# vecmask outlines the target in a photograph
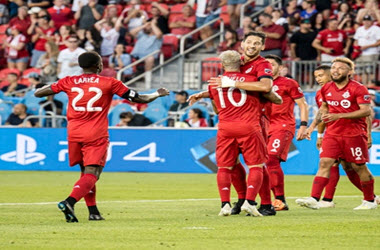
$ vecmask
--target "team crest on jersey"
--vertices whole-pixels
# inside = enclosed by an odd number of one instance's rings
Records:
[[[364,95],[364,99],[365,101],[369,101],[370,99],[370,95]]]
[[[244,72],[247,74],[251,72],[252,71],[252,67],[248,69]]]
[[[264,72],[267,74],[271,73],[272,71],[272,70],[267,68],[263,70],[265,71]]]
[[[348,90],[342,95],[344,99],[345,98],[349,98],[350,96],[350,94]]]
[[[341,103],[340,103],[343,108],[349,108],[351,106],[351,102],[348,100],[342,100]]]

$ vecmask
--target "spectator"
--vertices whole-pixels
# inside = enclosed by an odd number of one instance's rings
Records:
[[[20,31],[21,29],[19,25],[13,25],[10,30],[11,34],[4,42],[3,40],[3,46],[6,50],[8,59],[7,60],[8,64],[8,68],[12,69],[16,68],[21,72],[23,72],[27,67],[29,59],[29,54],[26,48],[27,39],[26,38]]]
[[[79,47],[79,41],[78,37],[73,35],[68,40],[68,48],[63,50],[60,52],[57,60],[58,62],[58,68],[57,70],[58,74],[58,78],[61,79],[67,76],[71,76],[78,75],[82,74],[82,70],[78,63],[78,58],[82,53],[86,52],[84,49]]]
[[[34,90],[40,87],[41,87],[42,81],[42,76],[35,72],[33,72],[29,74],[28,77],[29,83],[30,81],[29,89]]]
[[[341,2],[339,5],[337,14],[336,14],[338,22],[339,23],[340,23],[348,16],[350,16],[351,9],[348,3],[346,2]]]
[[[117,5],[115,0],[110,0],[104,11],[104,14],[103,19],[111,20],[115,24],[118,18],[121,14],[122,10],[123,7],[121,5]]]
[[[309,19],[303,19],[302,21],[301,19],[300,29],[298,32],[294,33],[290,40],[291,55],[291,59],[294,61],[305,60],[316,60],[317,56],[317,52],[315,48],[311,46],[312,42],[313,42],[317,35],[317,33],[311,29],[311,24]]]
[[[67,40],[70,36],[75,34],[75,33],[72,27],[68,25],[62,25],[59,29],[59,33],[56,33],[55,36],[55,41],[58,46],[59,46],[59,50],[62,51],[62,50],[67,48]]]
[[[18,82],[18,75],[15,73],[8,73],[7,78],[8,83],[9,81],[9,85],[3,87],[1,90],[4,94],[6,96],[16,96],[20,97],[24,96],[24,93],[15,93],[17,90],[17,92],[21,90],[26,89],[27,87],[26,85],[20,84]]]
[[[244,35],[249,32],[255,29],[254,25],[255,25],[252,21],[251,17],[247,16],[246,15],[243,19],[243,27],[238,29],[237,30],[239,40],[243,40],[244,39]]]
[[[353,3],[352,9],[355,15],[359,13],[357,12],[361,9],[364,9],[365,7],[364,0],[354,0],[354,5]]]
[[[330,16],[330,14],[332,6],[331,1],[321,0],[316,0],[316,8],[319,14],[320,13],[321,13],[324,20],[327,20]]]
[[[302,7],[303,11],[301,11],[300,15],[301,19],[309,19],[318,12],[315,7],[315,1],[313,0],[304,0],[302,3]]]
[[[9,125],[21,127],[24,127],[24,120],[30,115],[26,113],[27,109],[27,106],[24,104],[17,104],[13,107],[13,111],[8,118],[5,123],[5,125]],[[38,123],[37,119],[30,119],[26,122],[25,127],[38,127]]]
[[[356,18],[356,22],[360,24],[362,24],[362,23],[364,16],[369,15],[375,20],[378,22],[376,23],[380,23],[380,15],[379,4],[377,0],[366,0],[365,3],[365,8],[359,10]]]
[[[98,4],[98,0],[89,0],[88,4],[82,6],[82,2],[79,2],[79,7],[78,11],[74,14],[74,18],[77,20],[78,32],[80,37],[84,37],[85,31],[85,30],[89,30],[95,23],[101,19],[104,11],[104,7],[102,5]]]
[[[131,0],[130,2],[130,6],[124,9],[122,13],[123,18],[124,16],[123,23],[125,25],[127,25],[129,31],[130,31],[138,27],[142,26],[147,19],[148,19],[148,15],[147,14],[143,8],[143,5],[141,5],[140,0]]]
[[[347,37],[344,31],[338,29],[338,21],[335,19],[329,19],[327,29],[323,30],[319,32],[315,40],[313,41],[312,46],[318,50],[321,54],[321,62],[330,62],[334,59],[338,57],[343,57],[346,53],[347,55],[351,44],[351,40],[347,40]]]
[[[7,6],[3,4],[0,4],[0,25],[5,24],[7,24],[9,21],[9,12]]]
[[[72,23],[73,15],[71,9],[65,6],[64,4],[64,0],[54,0],[54,6],[49,8],[48,12],[51,17],[52,21],[54,21],[54,25],[57,30],[60,29],[61,26],[66,25],[71,25]]]
[[[45,45],[45,47],[46,53],[42,56],[41,56],[36,65],[36,68],[42,69],[41,70],[43,82],[55,82],[57,79],[57,68],[58,64],[57,59],[58,59],[59,51],[57,44],[52,41],[48,41]]]
[[[21,33],[28,38],[28,33],[27,31],[31,23],[30,17],[28,15],[28,8],[25,6],[20,6],[17,11],[17,16],[12,18],[9,23],[10,28],[11,27],[15,25],[19,25]]]
[[[88,4],[89,1],[87,0],[73,0],[72,3],[72,4],[71,8],[72,12],[76,13],[77,12],[80,10],[80,6],[84,6]]]
[[[161,48],[162,44],[162,32],[158,27],[155,18],[150,22],[146,22],[142,27],[138,27],[131,31],[132,35],[138,39],[131,53],[132,56],[139,59],[144,57]],[[154,65],[155,58],[158,58],[158,54],[145,58],[145,71],[151,71]]]
[[[38,7],[42,8],[46,8],[49,7],[50,3],[50,1],[48,0],[28,0],[28,3],[27,4],[29,8]]]
[[[257,27],[255,31],[260,31],[266,34],[265,50],[261,52],[261,56],[264,56],[269,54],[273,54],[281,57],[282,55],[282,50],[283,44],[285,41],[286,36],[286,32],[284,28],[281,26],[274,23],[273,23],[271,14],[263,13],[259,16],[259,19],[261,26]]]
[[[117,44],[115,48],[114,53],[110,56],[109,61],[109,67],[114,69],[118,71],[119,70],[128,65],[131,64],[131,56],[125,52],[125,46],[122,44]],[[123,71],[123,76],[131,76],[133,72],[131,67]]]
[[[154,19],[157,21],[157,25],[163,34],[167,34],[170,33],[170,32],[168,24],[168,19],[169,11],[163,7],[158,3],[153,1],[151,9],[152,19]]]
[[[242,53],[241,43],[238,39],[237,31],[227,28],[225,32],[224,39],[224,41],[219,44],[218,49],[218,53],[220,53],[227,50],[234,50],[240,52],[238,53]]]
[[[312,29],[316,31],[318,33],[326,28],[325,21],[322,13],[317,13],[317,14],[313,16],[310,20],[312,25]]]
[[[186,121],[190,126],[191,127],[208,127],[208,124],[205,118],[203,118],[202,112],[201,110],[197,108],[193,108],[192,110],[191,108],[188,114],[188,118],[189,117]]]
[[[100,54],[100,49],[102,41],[102,38],[99,31],[94,27],[93,26],[90,30],[86,30],[85,35],[85,37],[81,38],[81,43],[80,47],[82,47],[87,51],[95,51]]]
[[[287,17],[291,16],[298,20],[300,19],[300,15],[301,11],[297,8],[297,0],[292,0],[288,1],[285,8],[283,8],[283,17],[287,18]]]
[[[358,73],[364,70],[362,73],[362,84],[368,84],[369,79],[374,78],[374,68],[367,64],[373,64],[373,62],[377,62],[379,58],[379,54],[378,49],[380,45],[380,27],[374,24],[372,16],[368,15],[363,17],[363,26],[359,27],[356,31],[354,38],[354,48],[358,49],[361,53],[359,57],[355,61],[360,63],[357,68],[358,69]],[[363,70],[363,65],[365,67]]]
[[[55,31],[55,28],[51,28],[49,25],[50,19],[50,17],[46,10],[41,10],[38,14],[38,19],[37,21],[33,20],[31,26],[28,30],[29,35],[30,34],[34,34],[32,37],[32,42],[35,43],[34,48],[32,52],[32,56],[30,64],[31,67],[35,67],[37,63],[37,62],[42,55],[46,53],[45,48],[45,44],[47,40],[52,39],[52,37]]]
[[[111,56],[113,52],[118,40],[119,36],[119,32],[121,23],[121,19],[117,19],[120,20],[116,26],[109,20],[102,19],[95,24],[95,28],[100,32],[102,39],[101,47],[100,50],[100,54],[102,57],[106,57]]]
[[[235,30],[239,27],[240,13],[242,5],[246,3],[248,1],[246,0],[228,0],[227,3],[227,9],[230,20],[230,27]]]
[[[123,112],[118,116],[120,117],[120,121],[116,126],[120,127],[133,126],[147,126],[153,123],[150,120],[144,116],[140,114],[133,114],[130,112]]]
[[[188,93],[186,91],[182,90],[183,91],[176,92],[175,99],[176,102],[170,106],[169,111],[171,111],[176,112],[181,110],[187,107],[188,107],[189,103],[187,101],[188,97]]]
[[[353,37],[356,31],[355,27],[354,26],[354,20],[351,15],[346,15],[344,19],[340,22],[338,26],[338,30],[341,30],[345,32],[349,40],[350,38],[350,41]]]
[[[190,5],[184,5],[182,9],[182,15],[177,15],[169,25],[170,30],[171,28],[171,33],[178,36],[182,36],[194,30],[196,22],[196,18]]]
[[[274,11],[272,13],[272,20],[275,24],[283,26],[287,24],[287,19],[283,17],[282,16],[282,11],[279,9],[274,9]]]

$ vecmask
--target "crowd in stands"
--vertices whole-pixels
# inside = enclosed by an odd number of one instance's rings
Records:
[[[350,57],[363,65],[356,70],[363,73],[360,81],[377,89],[376,69],[366,64],[378,61],[380,41],[380,8],[377,0],[348,0],[344,1],[300,0],[287,0],[282,8],[267,6],[259,16],[253,19],[249,16],[254,13],[253,3],[247,7],[241,28],[239,27],[240,8],[247,0],[157,0],[33,0],[29,1],[15,0],[10,1],[0,0],[0,39],[2,39],[0,63],[0,101],[4,95],[14,104],[18,103],[17,99],[28,95],[27,91],[35,89],[38,84],[50,83],[69,75],[81,74],[81,70],[77,62],[78,55],[86,51],[97,51],[102,57],[105,68],[102,74],[115,77],[117,72],[138,59],[145,58],[143,66],[123,69],[123,80],[129,80],[138,73],[151,71],[158,59],[158,54],[146,57],[153,52],[161,49],[165,56],[164,48],[165,42],[178,43],[178,39],[172,41],[170,37],[179,38],[204,24],[206,27],[186,41],[191,44],[196,40],[207,40],[215,31],[217,24],[206,25],[215,18],[222,17],[226,24],[225,39],[220,45],[215,45],[213,40],[206,41],[203,51],[217,53],[230,49],[241,51],[240,45],[245,33],[251,30],[261,31],[267,34],[265,50],[262,55],[275,54],[292,61],[329,61],[338,56]],[[168,105],[167,111],[174,112],[188,108],[186,101],[189,93],[182,91],[175,94],[175,99]],[[211,121],[199,122],[203,117],[195,108],[185,122],[193,126],[212,125]],[[61,110],[59,114],[64,114],[65,107],[58,104],[54,111]],[[137,112],[143,113],[146,106],[134,107]],[[130,114],[122,119],[135,119]],[[179,44],[175,44],[171,49],[176,50]],[[7,120],[3,118],[2,125]],[[56,105],[52,98],[52,105]]]

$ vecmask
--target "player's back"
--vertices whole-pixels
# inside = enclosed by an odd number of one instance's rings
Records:
[[[81,142],[92,141],[102,137],[108,136],[108,120],[107,116],[112,100],[114,94],[122,95],[129,89],[119,81],[113,78],[100,76],[96,74],[82,74],[82,75],[63,78],[56,83],[52,85],[53,91],[58,92],[62,91],[66,93],[69,99],[67,112],[68,124],[68,136],[70,141],[79,141]]]
[[[256,92],[233,88],[219,88],[215,89],[211,86],[209,86],[210,97],[214,100],[216,106],[219,112],[219,119],[218,130],[226,133],[231,136],[240,136],[248,134],[254,131],[261,131],[260,123],[261,111],[261,104],[259,98],[259,94]],[[237,81],[253,81],[249,76],[236,72],[227,72],[223,75]]]

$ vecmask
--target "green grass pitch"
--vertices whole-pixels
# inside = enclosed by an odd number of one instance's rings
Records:
[[[84,203],[78,203],[75,208],[79,223],[65,223],[63,214],[57,209],[56,203],[67,197],[80,173],[68,172],[5,172],[0,172],[0,249],[189,249],[380,249],[380,209],[368,211],[353,211],[352,209],[361,203],[361,193],[350,184],[346,177],[342,176],[337,189],[336,208],[315,211],[299,207],[295,204],[295,197],[308,197],[313,176],[286,176],[286,189],[290,211],[279,212],[277,216],[256,218],[243,216],[217,217],[220,207],[216,185],[216,176],[212,174],[168,174],[134,173],[104,173],[97,185],[98,193],[98,206],[106,221],[87,221],[88,213]],[[377,177],[376,192],[380,194],[379,181]],[[237,197],[233,191],[232,196]]]

